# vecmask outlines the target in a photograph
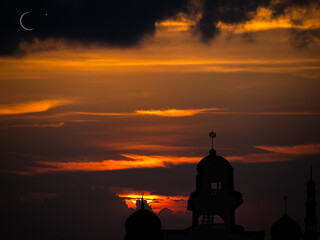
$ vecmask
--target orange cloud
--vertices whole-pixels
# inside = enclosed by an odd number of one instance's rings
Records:
[[[305,144],[289,146],[264,146],[266,145],[254,146],[256,148],[270,152],[268,153],[264,153],[248,154],[240,156],[230,156],[226,158],[230,161],[248,163],[274,162],[279,162],[295,160],[293,155],[313,155],[320,154],[320,143],[316,143],[314,144]]]
[[[286,155],[275,153],[258,153],[256,154],[247,154],[240,156],[232,156],[226,157],[227,160],[231,162],[253,163],[258,163],[277,162],[281,162],[293,160],[291,159],[293,158]]]
[[[14,172],[17,174],[24,174],[28,175],[48,172],[69,171],[106,171],[141,168],[167,168],[174,165],[198,163],[203,157],[182,157],[176,156],[146,155],[126,154],[122,154],[123,157],[128,158],[121,160],[111,160],[80,162],[57,162],[39,161],[35,162],[43,167],[31,167],[26,171]],[[225,158],[231,162],[255,163],[270,162],[280,162],[293,160],[293,155],[305,155],[320,154],[320,143],[315,144],[309,144],[289,146],[255,146],[256,148],[268,151],[271,153],[262,153],[248,154],[240,156],[229,156]]]
[[[135,110],[134,112],[124,113],[101,112],[72,112],[75,114],[85,115],[94,116],[127,116],[146,115],[150,115],[166,117],[183,117],[196,115],[202,113],[210,113],[214,111],[220,110],[222,109],[216,108],[201,108],[199,109],[176,109],[156,110]]]
[[[255,146],[255,148],[271,152],[284,154],[301,155],[311,155],[320,154],[320,143],[316,143],[314,144],[305,144],[289,146],[264,146],[266,145]]]
[[[203,108],[201,109],[177,109],[159,110],[136,110],[135,112],[140,115],[152,115],[166,117],[179,117],[192,116],[197,114],[215,111],[219,110],[221,109],[215,108]]]
[[[135,110],[135,112],[130,113],[103,112],[73,112],[65,113],[65,115],[75,114],[93,116],[130,116],[145,115],[149,115],[167,117],[182,117],[191,116],[203,113],[223,115],[320,115],[320,112],[236,112],[220,111],[223,109],[217,108],[203,108],[199,109],[178,109],[156,110]]]
[[[224,23],[219,22],[219,27],[224,31],[231,31],[237,33],[249,32],[264,31],[275,29],[289,29],[293,27],[292,19],[300,19],[303,11],[304,15],[305,15],[303,24],[294,26],[298,28],[303,29],[319,28],[320,24],[319,12],[316,7],[308,10],[308,14],[306,14],[307,9],[299,8],[295,8],[290,15],[286,14],[277,18],[273,18],[271,9],[265,8],[259,8],[255,17],[251,20],[237,25]],[[190,19],[187,19],[181,16],[176,20],[170,19],[160,22],[156,22],[156,28],[165,28],[166,31],[183,32],[188,31],[196,23]]]
[[[317,8],[313,9],[306,14],[306,9],[301,8],[291,9],[293,10],[291,14],[288,14],[275,18],[272,15],[272,10],[265,8],[259,8],[255,17],[250,21],[240,24],[236,27],[230,24],[220,24],[221,30],[231,30],[237,33],[261,31],[265,31],[275,29],[289,29],[293,27],[292,19],[297,19],[301,18],[302,12],[303,10],[305,17],[303,24],[293,26],[300,29],[310,29],[314,28],[315,29],[320,27],[319,16],[319,12]]]
[[[125,154],[121,155],[125,157],[134,160],[135,162],[146,163],[151,162],[154,164],[152,165],[157,165],[160,167],[167,167],[171,165],[175,165],[193,163],[198,163],[201,159],[201,157],[186,157],[170,156],[150,155],[152,156],[146,155],[145,155]]]
[[[290,73],[307,75],[313,78],[319,78],[319,61],[317,56],[308,55],[308,58],[302,56],[293,58],[283,53],[281,57],[272,55],[264,49],[260,49],[252,52],[261,52],[259,56],[250,52],[247,45],[233,45],[229,52],[236,53],[237,58],[225,52],[221,41],[217,42],[216,48],[209,48],[205,45],[200,45],[192,41],[187,40],[184,34],[177,33],[173,36],[167,34],[167,31],[162,30],[159,32],[165,32],[163,36],[156,35],[157,41],[145,42],[145,48],[124,49],[102,48],[96,47],[74,52],[66,46],[60,50],[52,51],[46,51],[29,54],[33,57],[20,59],[0,58],[0,80],[17,79],[49,79],[53,80],[74,79],[91,79],[94,74],[94,79],[105,79],[109,74],[135,72],[143,73],[159,71],[160,72],[263,72]],[[243,32],[250,31],[249,27],[240,28]],[[268,39],[272,34],[272,41],[274,34],[269,33],[264,33]],[[277,43],[284,41],[281,36]],[[244,53],[240,56],[239,47]],[[173,25],[182,25],[178,22]],[[162,44],[166,41],[171,44]],[[228,27],[222,26],[222,30]],[[157,50],[161,47],[161,51]]]
[[[70,171],[107,171],[128,169],[143,168],[166,168],[174,165],[198,163],[203,157],[184,157],[172,156],[150,155],[123,154],[121,155],[131,160],[111,160],[80,162],[55,162],[39,161],[36,163],[42,165],[42,167],[30,167],[28,171],[22,172],[16,172],[14,173],[28,175],[32,174],[36,174],[49,172]],[[292,157],[283,154],[275,153],[263,153],[259,154],[248,154],[241,156],[233,156],[225,157],[231,162],[255,163],[266,162],[276,162],[287,161],[292,160]]]
[[[122,113],[106,112],[71,112],[68,114],[77,114],[81,115],[96,116],[127,116],[136,115],[138,114],[132,113]]]
[[[59,123],[42,124],[35,123],[33,124],[18,124],[10,126],[11,127],[38,127],[42,128],[51,127],[61,127],[65,124],[63,122],[59,122]]]
[[[199,157],[188,157],[166,156],[150,155],[152,156],[145,155],[125,154],[121,155],[131,160],[111,160],[80,162],[58,162],[38,161],[35,163],[42,165],[42,167],[30,167],[28,171],[24,171],[14,172],[17,174],[27,175],[34,174],[49,172],[68,171],[106,171],[127,169],[142,168],[166,168],[174,165],[195,163],[199,162],[201,158]]]
[[[70,103],[70,101],[68,100],[43,100],[39,101],[35,101],[23,103],[10,104],[6,105],[0,105],[0,115],[6,115],[21,114],[30,113],[43,112],[55,107],[63,105]]]

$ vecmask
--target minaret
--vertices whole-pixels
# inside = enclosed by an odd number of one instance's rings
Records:
[[[234,190],[234,177],[233,168],[226,159],[216,154],[216,150],[212,147],[209,156],[202,159],[197,166],[196,187],[196,191],[191,194],[188,201],[188,210],[192,211],[193,219],[192,223],[193,227],[199,227],[206,226],[212,228],[224,228],[230,231],[234,231],[236,226],[235,223],[235,209],[242,204],[242,194]],[[208,134],[212,139],[212,143],[213,145],[213,138],[216,137],[216,133],[212,131]],[[216,222],[218,217],[223,222]]]
[[[312,171],[312,167],[311,165],[310,172],[310,178],[308,182],[307,183],[307,200],[305,204],[306,206],[306,216],[304,220],[305,220],[306,228],[305,239],[313,240],[311,239],[317,239],[316,224],[317,224],[316,209],[316,201],[315,197],[316,193],[315,187],[315,183],[313,180]]]

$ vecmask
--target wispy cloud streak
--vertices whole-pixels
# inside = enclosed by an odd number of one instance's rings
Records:
[[[126,154],[122,154],[123,157],[128,158],[123,160],[108,160],[98,161],[76,162],[59,162],[39,161],[35,162],[41,166],[37,167],[29,167],[27,171],[20,171],[14,173],[28,175],[44,173],[49,172],[72,171],[107,171],[128,169],[143,168],[166,168],[175,165],[195,163],[199,162],[201,158],[197,157],[180,157],[174,156],[144,155]]]
[[[301,155],[313,155],[320,154],[320,143],[315,143],[311,144],[306,144],[287,146],[267,146],[263,145],[255,146],[256,148],[267,151],[271,152],[284,154]]]
[[[167,168],[173,166],[184,164],[194,164],[199,162],[204,156],[193,157],[162,155],[148,155],[126,154],[120,154],[127,159],[116,160],[88,161],[82,162],[78,161],[62,162],[36,161],[37,167],[30,167],[25,171],[15,172],[13,173],[29,175],[51,172],[74,171],[109,171],[129,169],[148,168]],[[314,144],[310,144],[287,146],[256,146],[254,147],[268,152],[266,153],[254,153],[237,156],[227,156],[226,159],[231,162],[252,163],[279,162],[290,161],[295,160],[297,156],[306,155],[315,155],[320,154],[320,143],[316,143]]]
[[[230,156],[226,158],[230,161],[247,163],[251,163],[274,162],[280,162],[296,160],[298,157],[312,155],[320,155],[320,143],[314,143],[312,144],[306,144],[287,146],[271,146],[261,145],[254,147],[268,152],[262,153],[247,154],[240,156]]]
[[[55,128],[64,126],[64,123],[62,122],[58,122],[60,123],[54,123],[40,124],[36,123],[32,124],[17,124],[9,126],[10,127],[22,127],[20,128],[27,127],[31,127],[46,128],[51,127]]]
[[[201,109],[177,109],[159,110],[137,110],[134,112],[140,115],[151,115],[167,117],[181,117],[197,115],[197,114],[210,112],[220,110],[222,109],[214,108],[203,108]]]
[[[220,111],[223,109],[217,108],[200,108],[198,109],[176,109],[150,110],[136,110],[133,112],[122,113],[110,112],[72,112],[75,114],[94,116],[131,116],[148,115],[166,117],[183,117],[192,116],[203,113],[210,113],[216,111]]]
[[[73,112],[65,113],[70,115],[74,114],[90,116],[149,116],[172,117],[185,117],[194,116],[200,114],[205,114],[228,115],[265,115],[284,116],[288,116],[311,115],[320,115],[320,112],[309,112],[305,111],[297,112],[248,112],[226,111],[222,111],[225,109],[219,108],[201,108],[197,109],[165,109],[156,110],[158,109],[144,110],[136,110],[133,112],[122,112],[124,113],[118,112]]]
[[[34,101],[22,103],[9,104],[5,105],[0,105],[0,115],[6,115],[23,114],[30,113],[43,112],[55,107],[68,104],[72,101],[68,100],[60,99],[46,99],[48,100]]]

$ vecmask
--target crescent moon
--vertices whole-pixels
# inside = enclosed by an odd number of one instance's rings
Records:
[[[32,12],[26,12],[22,14],[20,18],[20,24],[23,29],[27,31],[31,31],[35,28],[28,28],[24,26],[22,21],[24,16]]]

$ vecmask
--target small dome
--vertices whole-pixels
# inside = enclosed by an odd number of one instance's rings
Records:
[[[146,231],[146,230],[150,231],[154,230],[158,231],[161,230],[161,222],[159,218],[156,215],[149,211],[145,209],[140,209],[135,212],[129,216],[125,224],[125,226],[127,233],[133,231],[135,232],[141,230]]]
[[[129,216],[125,224],[126,234],[125,240],[137,240],[135,239],[144,240],[150,240],[148,239],[160,240],[162,236],[161,227],[161,222],[159,218],[154,214],[148,210],[144,209],[144,205],[143,198],[141,200],[141,208]]]
[[[271,228],[271,232],[272,240],[275,240],[282,239],[280,240],[287,239],[293,240],[298,239],[296,240],[300,239],[301,231],[301,229],[299,225],[290,217],[286,214],[284,214],[281,218],[274,223]]]
[[[220,170],[225,169],[232,169],[231,165],[230,164],[224,157],[217,155],[216,156],[216,152],[214,148],[213,147],[210,151],[210,154],[204,158],[198,163],[197,168],[198,173],[200,173],[205,169],[213,167]]]

